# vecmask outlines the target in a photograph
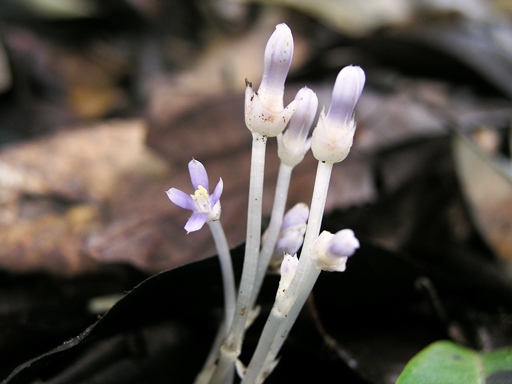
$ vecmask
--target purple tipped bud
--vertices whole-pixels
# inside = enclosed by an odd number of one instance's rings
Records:
[[[365,81],[365,76],[364,72],[360,67],[354,66],[347,66],[341,70],[336,79],[333,91],[331,104],[328,112],[326,118],[329,123],[337,125],[347,124],[353,117],[355,107],[361,95]]]
[[[321,233],[313,245],[313,251],[311,257],[317,268],[326,271],[336,271],[341,272],[345,271],[347,258],[353,255],[360,245],[352,230],[348,229],[344,229],[335,234],[325,231]]]
[[[267,98],[270,100],[275,98],[275,102],[281,102],[281,110],[283,106],[284,84],[290,68],[294,49],[293,37],[290,29],[286,24],[282,23],[277,25],[275,30],[268,42],[266,46],[264,58],[264,66],[262,79],[258,93],[261,98]]]
[[[336,233],[331,241],[328,251],[328,254],[333,255],[340,257],[351,257],[360,246],[360,244],[354,233],[351,229],[345,229]]]
[[[264,60],[264,65],[262,81],[257,93],[255,93],[250,82],[246,81],[245,104],[245,121],[247,126],[252,132],[256,132],[269,137],[274,137],[283,131],[291,117],[295,109],[297,103],[295,100],[283,109],[284,84],[290,67],[293,54],[293,39],[290,28],[285,24],[279,24],[267,43]]]
[[[364,71],[359,67],[353,66],[349,66],[342,69],[337,77],[334,87],[331,104],[326,116],[322,110],[318,123],[313,133],[312,140],[312,148],[313,154],[317,160],[333,164],[344,160],[347,156],[352,145],[356,126],[355,121],[353,116],[355,107],[361,95],[365,80],[365,76]]]
[[[318,105],[318,99],[315,93],[307,87],[303,87],[297,94],[295,99],[298,103],[296,107],[295,111],[290,120],[288,127],[285,132],[277,136],[278,146],[278,155],[283,162],[291,166],[295,166],[303,160],[305,154],[311,146],[311,141],[307,139],[309,132],[314,119],[315,119]]]
[[[287,212],[284,216],[282,225],[273,256],[273,262],[282,260],[283,254],[295,254],[302,245],[306,228],[306,224],[309,214],[309,209],[307,205],[303,203],[298,203]]]
[[[309,215],[309,209],[306,203],[298,203],[291,208],[290,208],[283,218],[283,222],[281,228],[281,232],[282,232],[290,228],[298,225],[302,226],[307,222]]]

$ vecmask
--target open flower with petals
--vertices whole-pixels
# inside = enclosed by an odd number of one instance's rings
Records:
[[[318,160],[333,164],[344,160],[347,156],[352,145],[356,126],[354,115],[354,110],[362,92],[365,81],[365,76],[364,72],[360,67],[354,66],[347,66],[341,70],[336,79],[333,91],[331,104],[326,116],[324,111],[321,112],[317,126],[313,131],[312,140],[312,150],[314,157]]]
[[[351,229],[345,229],[333,234],[327,231],[323,231],[316,240],[313,245],[313,251],[310,257],[317,267],[317,268],[326,271],[335,271],[342,272],[345,270],[348,257],[352,256],[361,245]]]
[[[170,200],[179,207],[193,211],[192,215],[187,222],[184,228],[189,233],[201,229],[206,222],[219,220],[221,212],[220,198],[223,188],[223,183],[221,178],[216,186],[212,195],[209,194],[209,182],[206,170],[202,163],[194,159],[189,162],[188,166],[192,185],[195,189],[194,193],[190,195],[182,191],[175,188],[171,188],[166,192]]]
[[[247,127],[252,131],[268,137],[274,137],[283,131],[294,111],[294,107],[298,103],[294,101],[284,109],[283,105],[284,89],[284,84],[290,67],[293,54],[293,39],[290,28],[286,24],[282,23],[277,25],[275,30],[268,42],[265,50],[263,76],[258,92],[253,92],[252,83],[246,80],[245,105],[245,119]]]

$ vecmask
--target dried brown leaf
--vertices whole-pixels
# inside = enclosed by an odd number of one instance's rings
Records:
[[[3,251],[0,263],[6,269],[25,270],[43,269],[64,274],[71,274],[82,272],[95,264],[92,259],[84,256],[84,246],[87,238],[102,229],[106,213],[102,210],[116,193],[119,184],[127,174],[142,174],[147,180],[154,175],[161,175],[167,171],[165,164],[145,148],[146,125],[140,120],[117,121],[60,132],[56,135],[9,147],[0,152],[0,194],[2,201],[0,208],[0,247]]]
[[[20,194],[47,195],[56,195],[63,199],[83,201],[102,201],[111,196],[121,174],[138,167],[146,156],[151,156],[145,151],[144,144],[146,133],[144,122],[140,120],[113,121],[94,126],[84,127],[68,131],[63,131],[49,138],[45,138],[6,148],[0,152],[0,186],[2,193],[14,191]]]
[[[11,226],[0,225],[0,245],[2,252],[0,259],[0,267],[13,271],[24,272],[36,270],[44,270],[59,274],[70,275],[84,272],[94,267],[96,263],[92,259],[83,257],[82,250],[84,239],[101,226],[101,214],[97,207],[83,204],[74,206],[62,213],[54,212],[47,212],[43,215],[35,218],[26,219],[20,218]]]
[[[458,174],[471,210],[474,221],[481,233],[500,258],[510,264],[512,260],[512,214],[512,176],[501,168],[485,153],[474,144],[469,138],[462,135],[455,135],[453,146]]]

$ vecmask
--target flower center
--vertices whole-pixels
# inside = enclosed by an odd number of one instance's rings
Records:
[[[196,190],[192,196],[192,197],[197,204],[199,208],[202,212],[208,212],[211,210],[209,206],[209,196],[208,192],[203,186],[199,185],[197,190]]]

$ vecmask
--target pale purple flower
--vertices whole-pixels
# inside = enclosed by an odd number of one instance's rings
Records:
[[[347,156],[352,145],[356,126],[354,116],[354,110],[362,92],[365,81],[365,76],[364,72],[360,67],[354,66],[347,66],[341,70],[336,79],[333,91],[331,104],[326,116],[324,111],[321,112],[317,126],[313,132],[312,139],[312,150],[313,154],[317,160],[333,164],[344,160]]]
[[[278,155],[283,163],[294,166],[301,162],[311,146],[311,141],[308,137],[311,126],[316,116],[318,104],[318,99],[316,95],[311,89],[304,87],[297,94],[295,100],[298,101],[295,111],[290,120],[288,127],[285,132],[277,135],[278,149]]]
[[[311,258],[317,268],[326,271],[336,271],[341,272],[345,270],[347,258],[353,255],[360,246],[361,245],[351,229],[345,229],[333,234],[327,231],[322,232],[314,243]]]
[[[282,23],[277,25],[275,30],[268,42],[265,50],[263,76],[258,92],[253,92],[252,83],[246,80],[245,105],[245,119],[247,127],[253,132],[257,132],[268,137],[274,137],[283,131],[290,118],[293,113],[296,102],[293,102],[285,108],[283,106],[284,88],[284,84],[290,67],[293,54],[293,39],[290,28],[286,24]]]
[[[193,211],[192,215],[188,220],[184,228],[189,233],[201,229],[206,222],[219,220],[221,212],[220,198],[223,188],[223,181],[220,179],[214,190],[212,195],[209,194],[209,182],[206,170],[202,163],[194,159],[189,162],[188,166],[192,185],[195,189],[194,193],[190,195],[182,191],[175,188],[171,188],[166,192],[170,200],[179,207]]]

